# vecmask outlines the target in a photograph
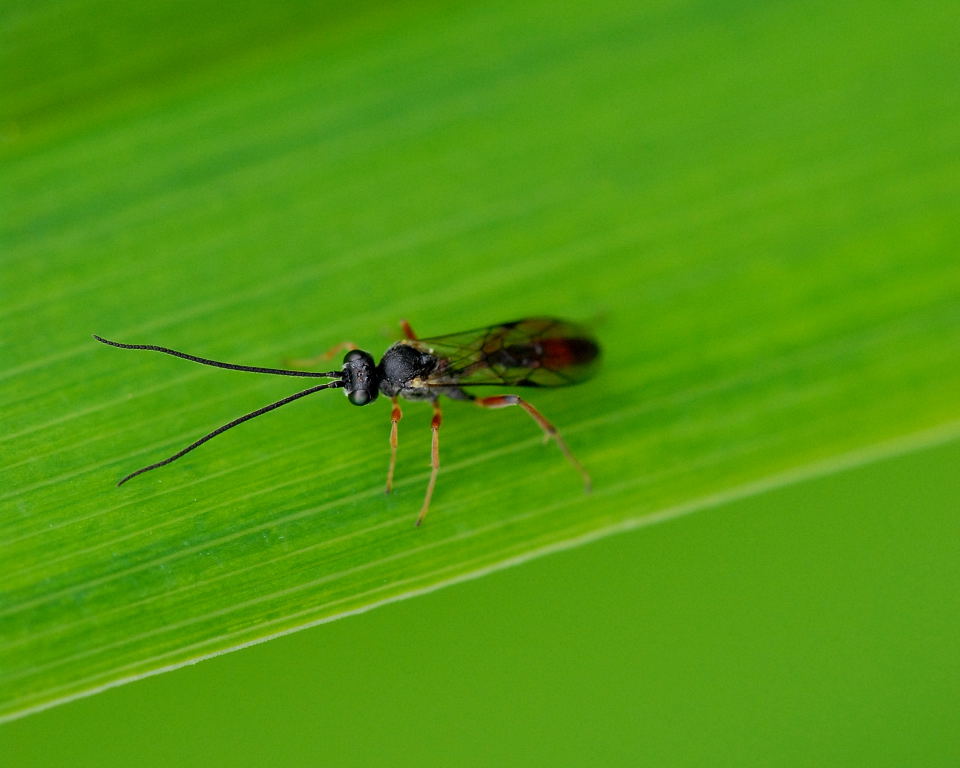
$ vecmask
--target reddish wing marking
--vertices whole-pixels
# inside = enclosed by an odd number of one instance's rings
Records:
[[[595,356],[593,349],[581,339],[563,338],[548,338],[540,342],[542,350],[541,364],[546,368],[556,371],[567,369],[578,365],[590,362]]]

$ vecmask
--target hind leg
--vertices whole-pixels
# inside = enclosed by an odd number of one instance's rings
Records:
[[[495,409],[513,406],[520,406],[535,420],[544,432],[546,439],[553,439],[567,459],[580,474],[584,481],[585,491],[591,491],[591,478],[585,469],[575,457],[554,426],[532,405],[516,395],[500,395],[480,398],[476,398],[475,402],[482,407]]]

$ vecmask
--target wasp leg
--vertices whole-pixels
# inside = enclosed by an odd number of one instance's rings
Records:
[[[401,320],[400,324],[405,338],[409,340],[415,340],[418,338],[407,320]]]
[[[438,436],[442,418],[439,402],[434,399],[433,406],[433,417],[431,422],[432,438],[431,463],[432,465],[431,473],[424,501],[416,522],[416,526],[420,526],[423,520],[427,515],[434,489],[439,468],[439,441]]]
[[[556,429],[536,408],[516,395],[502,395],[478,398],[474,401],[483,408],[500,408],[512,406],[521,406],[538,423],[543,430],[546,438],[555,440],[560,449],[568,460],[581,475],[584,481],[585,491],[589,492],[591,488],[591,479],[586,470],[574,456]]]
[[[385,490],[388,494],[392,492],[392,486],[398,446],[398,424],[402,417],[402,412],[398,404],[398,400],[395,396],[392,400],[390,444],[391,453]]]
[[[284,361],[287,366],[298,369],[307,369],[315,366],[322,362],[328,361],[332,359],[339,353],[345,350],[354,350],[359,349],[357,345],[350,341],[344,341],[332,347],[323,353],[309,358],[300,358],[288,359]]]

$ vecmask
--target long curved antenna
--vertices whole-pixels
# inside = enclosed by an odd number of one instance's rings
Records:
[[[116,486],[120,486],[136,476],[146,472],[169,464],[193,450],[214,437],[244,422],[273,410],[315,392],[328,388],[338,388],[343,386],[341,379],[311,387],[237,418],[202,437],[188,446],[167,458],[139,469],[127,475],[118,482]]]
[[[339,378],[343,375],[340,371],[328,372],[312,372],[239,365],[217,361],[195,356],[165,347],[153,345],[126,344],[106,339],[93,333],[93,338],[104,344],[124,349],[147,350],[160,352],[205,365],[233,370],[267,374],[282,375],[300,377],[329,378]]]

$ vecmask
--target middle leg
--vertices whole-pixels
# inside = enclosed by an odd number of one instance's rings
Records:
[[[431,423],[432,437],[431,460],[431,472],[424,501],[416,522],[416,526],[420,526],[428,512],[434,489],[439,468],[439,443],[438,434],[442,419],[438,400],[433,400],[433,417]]]

